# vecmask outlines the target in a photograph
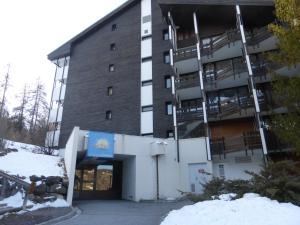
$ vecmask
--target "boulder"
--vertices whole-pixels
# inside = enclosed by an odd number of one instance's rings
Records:
[[[37,195],[44,195],[46,192],[46,187],[47,189],[46,184],[43,183],[35,187],[34,194]]]
[[[62,178],[57,176],[50,176],[46,178],[46,182],[45,180],[47,186],[51,186],[55,184],[58,184],[62,182]]]

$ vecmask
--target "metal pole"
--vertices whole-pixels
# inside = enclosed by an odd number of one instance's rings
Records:
[[[193,14],[194,27],[195,33],[197,40],[197,53],[198,65],[199,71],[198,69],[200,83],[200,87],[202,98],[202,99],[203,119],[205,132],[205,137],[207,156],[207,158],[210,162],[211,158],[211,153],[209,135],[209,130],[207,114],[206,107],[206,94],[204,88],[203,69],[202,61],[201,56],[201,41],[199,35],[198,29],[197,16],[195,12]]]
[[[236,5],[236,13],[238,25],[238,29],[240,30],[242,41],[243,46],[243,50],[245,57],[248,70],[249,78],[249,84],[252,91],[255,107],[255,117],[257,121],[258,127],[260,134],[262,146],[263,155],[265,164],[267,164],[267,157],[266,157],[268,153],[267,148],[264,131],[263,130],[263,125],[260,114],[260,108],[258,100],[255,82],[253,77],[253,73],[251,65],[250,58],[247,47],[247,43],[244,28],[244,26],[242,22],[242,18],[240,9],[239,5]]]

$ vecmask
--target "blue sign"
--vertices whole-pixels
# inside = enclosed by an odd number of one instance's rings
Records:
[[[114,134],[101,132],[95,132],[89,131],[88,137],[88,144],[87,157],[92,157],[109,158],[113,158],[114,154]]]

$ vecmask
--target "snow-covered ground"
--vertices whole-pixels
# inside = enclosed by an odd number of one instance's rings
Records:
[[[161,224],[162,225],[300,225],[300,208],[290,203],[281,203],[264,197],[260,197],[259,195],[250,193],[245,195],[240,199],[229,201],[230,198],[223,195],[220,200],[215,200],[200,202],[193,205],[183,207],[182,209],[171,211]]]
[[[7,145],[8,148],[14,148],[18,150],[18,152],[12,152],[0,158],[0,170],[1,170],[13,175],[26,176],[25,181],[30,182],[29,178],[31,175],[42,176],[40,175],[49,176],[64,176],[64,171],[63,167],[59,166],[61,158],[57,156],[51,156],[40,154],[36,154],[39,147],[32,145],[9,141]]]
[[[52,202],[48,202],[41,204],[34,204],[32,201],[28,200],[27,205],[28,206],[32,205],[34,207],[27,209],[30,211],[36,210],[41,208],[52,207],[69,207],[69,206],[65,200],[61,199],[57,199],[56,201]],[[18,207],[22,207],[23,201],[23,197],[25,197],[19,192],[15,194],[15,195],[5,199],[2,201],[0,201],[0,204],[7,204],[7,206],[16,208]]]

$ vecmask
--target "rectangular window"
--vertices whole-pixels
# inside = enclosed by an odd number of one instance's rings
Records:
[[[170,64],[170,53],[168,52],[164,52],[164,56],[163,54],[164,58],[164,63],[166,64]]]
[[[146,112],[153,111],[153,106],[151,105],[147,106],[143,106],[142,108],[142,112]]]
[[[106,111],[106,120],[111,120],[112,118],[112,112],[110,111]]]
[[[116,49],[116,45],[117,44],[114,43],[110,44],[110,49],[111,51],[115,51]]]
[[[114,64],[110,64],[109,67],[109,72],[114,72],[115,71],[115,67]]]
[[[148,62],[152,60],[152,57],[145,57],[147,58],[142,58],[142,63]]]
[[[171,76],[170,75],[166,75],[168,76],[165,76],[165,88],[171,88],[172,84],[171,80]]]
[[[167,29],[163,30],[163,40],[169,40],[169,31],[170,30]]]
[[[151,15],[146,15],[148,16],[144,16],[142,19],[143,24],[144,23],[151,22]]]
[[[225,172],[224,165],[223,164],[219,164],[219,175],[221,178],[225,178]]]
[[[152,85],[152,80],[147,80],[149,81],[142,81],[142,86],[148,86]]]
[[[107,94],[108,96],[112,96],[113,92],[113,87],[108,87],[107,90]]]
[[[166,102],[165,106],[166,108],[166,115],[172,115],[173,114],[173,110],[172,103],[170,102]]]
[[[146,134],[142,134],[142,136],[146,136],[153,137],[153,133],[144,133]]]
[[[173,138],[174,137],[174,133],[173,130],[168,130],[167,133],[167,138]]]
[[[117,29],[117,24],[112,24],[111,30],[114,31]]]

